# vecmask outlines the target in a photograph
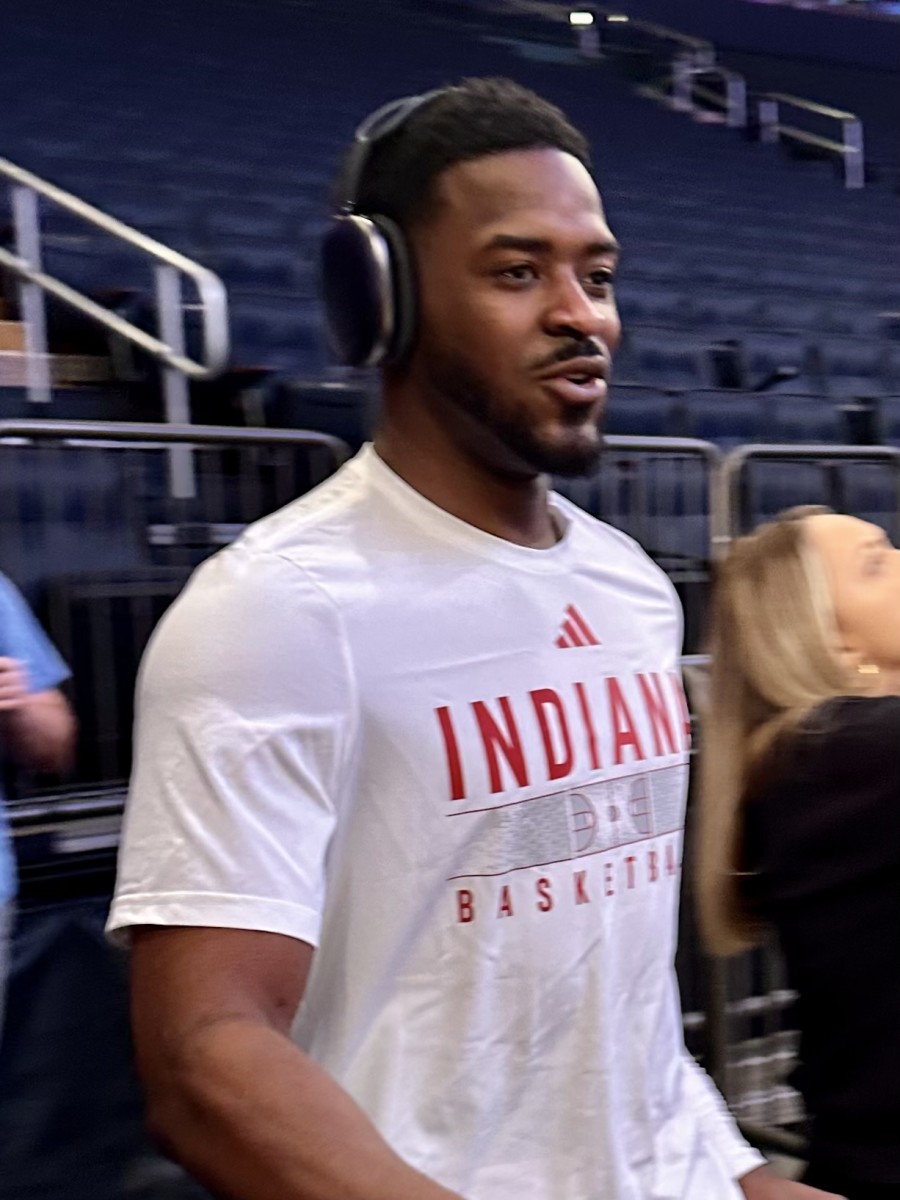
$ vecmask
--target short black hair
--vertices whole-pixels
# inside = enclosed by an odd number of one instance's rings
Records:
[[[427,213],[436,178],[454,164],[504,152],[533,149],[557,149],[576,157],[590,172],[591,162],[588,143],[561,110],[532,91],[507,78],[469,78],[441,92],[417,109],[399,129],[387,135],[374,146],[357,189],[356,210],[366,214],[387,216],[405,230]]]

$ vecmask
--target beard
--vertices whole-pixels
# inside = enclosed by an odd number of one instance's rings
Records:
[[[463,418],[461,424],[469,448],[495,468],[510,474],[547,474],[570,478],[590,474],[597,464],[603,449],[600,418],[596,424],[597,436],[591,437],[580,431],[584,423],[583,415],[573,411],[569,435],[553,440],[542,437],[526,407],[512,408],[507,406],[488,378],[456,354],[429,346],[423,356],[429,389],[451,405],[452,411]]]

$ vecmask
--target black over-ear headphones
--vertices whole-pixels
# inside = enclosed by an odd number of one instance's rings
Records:
[[[330,344],[342,363],[354,366],[373,366],[401,360],[412,348],[416,324],[416,285],[412,260],[404,235],[396,223],[381,214],[364,214],[357,211],[358,190],[374,146],[382,139],[402,126],[413,112],[442,92],[438,90],[389,102],[367,117],[357,129],[341,181],[342,203],[323,240],[320,253],[321,285]]]

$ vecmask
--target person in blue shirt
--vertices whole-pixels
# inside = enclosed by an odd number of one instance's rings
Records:
[[[75,743],[75,719],[69,704],[57,687],[69,676],[68,668],[10,580],[0,573],[0,754],[3,762],[41,771],[62,772],[70,765]],[[1,1028],[12,906],[16,890],[15,862],[3,808],[2,777],[0,777],[0,1024]]]

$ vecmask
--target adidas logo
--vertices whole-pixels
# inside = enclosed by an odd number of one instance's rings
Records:
[[[560,648],[572,648],[601,645],[599,640],[581,613],[574,605],[570,604],[565,611],[565,618],[562,623],[561,630],[555,641],[555,645]]]

